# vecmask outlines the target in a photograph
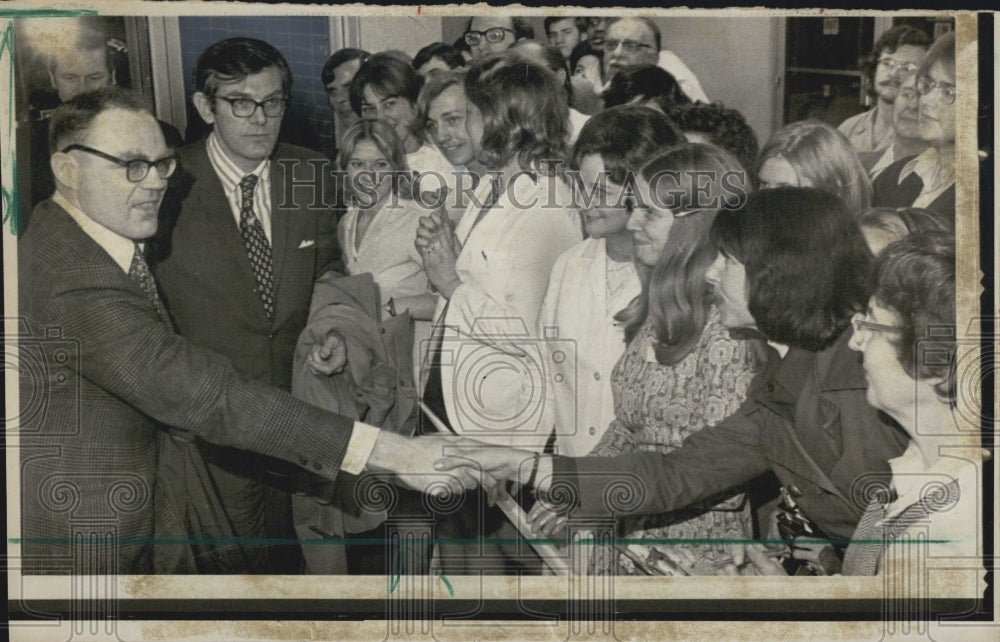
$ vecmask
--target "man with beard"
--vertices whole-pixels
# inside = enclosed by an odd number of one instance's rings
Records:
[[[894,136],[893,121],[893,106],[902,83],[916,71],[924,57],[931,42],[924,32],[907,25],[900,25],[885,32],[876,43],[872,53],[864,62],[861,70],[867,81],[868,94],[877,99],[874,108],[843,121],[839,128],[848,138],[856,152],[861,153],[882,150],[892,145]]]

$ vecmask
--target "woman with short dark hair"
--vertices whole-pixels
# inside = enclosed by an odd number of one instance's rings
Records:
[[[783,485],[787,518],[795,524],[807,526],[811,538],[828,538],[839,549],[851,537],[865,508],[851,498],[856,482],[890,475],[888,460],[903,453],[908,438],[894,425],[884,421],[866,399],[867,382],[856,355],[849,349],[851,319],[868,302],[870,257],[854,218],[847,206],[834,196],[812,188],[777,188],[752,194],[743,208],[718,212],[710,236],[719,253],[706,275],[723,324],[731,329],[762,334],[770,346],[766,364],[750,384],[746,402],[733,414],[687,437],[683,446],[668,453],[636,453],[610,458],[542,457],[532,478],[538,490],[558,489],[565,511],[578,507],[581,514],[645,515],[678,510],[718,495],[771,470]],[[439,470],[467,465],[471,456],[495,479],[524,479],[521,469],[531,453],[484,449],[462,452],[462,459],[438,461]],[[826,571],[837,572],[835,557],[824,556],[833,563]],[[536,521],[535,529],[549,527]]]
[[[575,381],[576,385],[548,386],[546,392],[553,425],[558,427],[555,444],[560,452],[572,455],[588,454],[615,418],[611,379],[611,372],[625,348],[625,332],[616,316],[641,292],[642,286],[634,261],[632,233],[626,228],[635,205],[635,173],[650,160],[683,139],[669,118],[654,110],[637,106],[625,106],[598,113],[583,128],[570,156],[570,167],[576,172],[578,208],[583,216],[586,239],[561,254],[551,272],[541,314],[541,327],[559,330],[553,348],[569,340],[576,344],[565,360],[551,364],[550,380]]]
[[[418,117],[417,103],[421,86],[421,79],[408,61],[391,52],[384,52],[371,56],[362,64],[351,83],[350,99],[353,110],[364,120],[379,120],[392,127],[402,142],[406,153],[406,162],[410,169],[420,174],[414,192],[437,192],[443,188],[454,195],[458,188],[453,167],[436,147],[424,140],[423,124]]]

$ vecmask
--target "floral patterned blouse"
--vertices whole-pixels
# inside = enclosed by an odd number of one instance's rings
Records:
[[[681,362],[668,366],[658,364],[653,351],[654,334],[651,321],[647,319],[614,368],[612,378],[616,418],[590,455],[611,456],[639,451],[669,452],[678,448],[689,435],[714,424],[736,411],[745,399],[748,386],[754,374],[746,342],[731,338],[727,329],[721,325],[718,310],[713,305],[700,341]],[[621,548],[645,560],[651,553],[652,560],[666,558],[667,564],[647,565],[661,569],[683,567],[686,572],[697,575],[715,574],[731,557],[732,547],[712,540],[737,540],[751,537],[752,530],[749,506],[743,493],[735,492],[707,503],[664,514],[625,518],[619,523],[620,548],[596,547],[591,562],[591,572],[629,574],[644,573]]]

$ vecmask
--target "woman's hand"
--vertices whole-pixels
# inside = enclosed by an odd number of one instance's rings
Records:
[[[415,246],[422,258],[425,272],[432,285],[445,299],[450,299],[453,292],[461,283],[454,265],[462,248],[455,235],[450,219],[440,211],[434,211],[430,215],[420,219],[415,242]]]
[[[717,572],[721,575],[744,576],[787,576],[787,572],[781,564],[771,556],[771,552],[759,542],[732,546],[732,562],[724,566]]]
[[[538,498],[528,515],[528,521],[534,533],[538,534],[550,539],[557,539],[565,536],[568,519],[568,514],[558,506]]]
[[[469,474],[480,478],[482,487],[487,493],[490,505],[495,504],[495,496],[498,491],[505,488],[505,482],[510,481],[524,484],[530,472],[534,453],[505,447],[483,447],[465,448],[454,449],[456,453],[439,459],[433,464],[436,471],[463,469]],[[543,471],[540,467],[539,474]]]

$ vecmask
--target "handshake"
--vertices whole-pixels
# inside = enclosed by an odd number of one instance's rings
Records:
[[[453,435],[440,434],[408,438],[384,430],[379,435],[366,467],[367,471],[392,474],[399,485],[437,496],[454,495],[481,485],[493,501],[503,489],[506,482],[511,481],[525,485],[530,479],[537,490],[546,490],[551,480],[552,460],[548,457],[538,457],[531,451],[488,445],[478,441]]]

